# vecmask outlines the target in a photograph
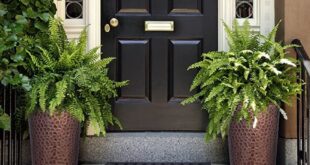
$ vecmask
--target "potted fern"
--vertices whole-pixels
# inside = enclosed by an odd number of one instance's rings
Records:
[[[245,21],[241,27],[235,19],[232,29],[225,24],[226,31],[230,48],[228,52],[211,52],[202,54],[202,60],[190,66],[189,69],[200,69],[193,81],[191,90],[198,89],[198,93],[188,98],[182,102],[183,105],[192,103],[198,100],[201,102],[203,109],[207,111],[209,115],[208,127],[206,133],[206,140],[216,139],[219,134],[223,138],[228,134],[230,157],[230,164],[275,164],[278,133],[278,115],[280,111],[286,120],[287,117],[285,111],[281,109],[281,103],[290,103],[290,97],[301,91],[301,86],[296,80],[296,76],[298,69],[295,59],[287,57],[286,50],[294,45],[283,46],[275,40],[278,24],[268,36],[263,36],[256,32],[252,32],[249,22]]]
[[[109,79],[107,66],[114,58],[110,58],[100,59],[100,54],[96,53],[99,47],[86,52],[87,42],[87,34],[86,27],[82,32],[78,41],[69,41],[65,33],[62,23],[59,19],[52,19],[49,24],[49,38],[47,38],[49,44],[44,47],[38,47],[42,52],[38,55],[28,52],[30,58],[29,67],[33,75],[31,82],[32,88],[28,94],[29,98],[28,107],[26,113],[29,119],[29,128],[32,151],[32,164],[78,164],[78,150],[81,126],[86,130],[89,124],[93,127],[97,135],[105,135],[107,126],[115,124],[120,125],[119,121],[112,115],[110,101],[117,96],[117,88],[125,86],[128,82],[116,82]]]

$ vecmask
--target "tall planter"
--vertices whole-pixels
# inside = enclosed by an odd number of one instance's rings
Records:
[[[269,105],[269,106],[266,112],[262,112],[257,118],[258,120],[256,128],[250,127],[246,121],[237,122],[235,119],[231,124],[228,137],[229,145],[230,165],[251,164],[261,164],[272,165],[276,164],[277,146],[278,136],[279,114],[277,107],[274,105]]]
[[[80,132],[80,123],[75,119],[71,117],[68,113],[64,112],[50,116],[48,113],[38,112],[31,115],[29,122],[29,126],[31,146],[32,164],[35,165],[53,165],[58,164],[77,165],[78,163],[79,146]]]

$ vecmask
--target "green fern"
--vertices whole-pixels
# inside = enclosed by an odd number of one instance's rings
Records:
[[[287,102],[291,96],[301,92],[301,84],[296,81],[296,76],[298,69],[296,61],[286,57],[286,50],[297,45],[291,45],[283,46],[279,43],[274,41],[279,24],[266,36],[253,32],[248,21],[245,21],[241,27],[235,19],[232,29],[225,22],[224,24],[230,49],[228,52],[211,52],[202,54],[203,60],[191,65],[188,69],[199,69],[192,83],[190,90],[196,90],[199,92],[181,102],[184,105],[192,103],[196,101],[200,101],[203,108],[208,112],[209,118],[208,128],[206,132],[206,140],[216,139],[218,134],[223,138],[226,136],[231,122],[235,116],[237,121],[244,120],[251,124],[252,120],[251,114],[257,115],[266,110],[268,105],[272,103],[278,106],[283,102]],[[242,105],[241,111],[236,111],[237,107]]]
[[[52,115],[58,112],[68,112],[85,126],[92,125],[95,129],[97,135],[105,135],[107,126],[116,124],[120,127],[120,123],[112,114],[111,109],[110,100],[117,97],[117,89],[126,85],[128,81],[119,82],[115,82],[108,77],[108,70],[107,66],[115,59],[111,58],[100,59],[101,54],[97,53],[100,47],[95,48],[86,52],[87,44],[87,27],[82,31],[78,40],[69,41],[65,33],[62,23],[59,19],[51,19],[49,27],[49,44],[44,47],[38,47],[40,54],[33,52],[27,52],[30,57],[30,61],[31,71],[34,75],[31,81],[32,89],[28,94],[29,100],[26,115],[28,116],[37,111],[41,111],[46,112]]]

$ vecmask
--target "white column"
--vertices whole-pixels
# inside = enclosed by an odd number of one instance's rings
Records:
[[[62,19],[63,21],[65,18],[65,0],[54,0],[54,2],[56,6],[57,10],[56,17],[58,17]]]
[[[88,46],[89,48],[93,48],[101,45],[101,0],[87,0],[87,7],[86,5],[87,10],[86,11],[87,15],[86,24],[89,25],[88,34]]]
[[[273,0],[260,0],[260,7],[261,5],[260,14],[261,15],[260,17],[261,21],[260,19],[261,25],[260,23],[261,29],[261,33],[265,35],[269,33],[273,28],[275,25],[275,1]]]
[[[219,16],[218,23],[218,50],[220,51],[224,51],[228,50],[228,46],[227,42],[226,35],[223,24],[224,21],[230,28],[235,17],[235,0],[218,0],[218,18]]]

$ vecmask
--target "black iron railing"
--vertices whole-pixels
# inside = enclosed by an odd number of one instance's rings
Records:
[[[310,60],[300,40],[296,39],[292,41],[293,44],[300,45],[300,47],[296,47],[295,50],[297,54],[297,59],[300,61],[301,65],[301,71],[299,75],[298,75],[303,83],[302,88],[302,92],[301,94],[297,96],[297,157],[298,165],[302,165],[309,164],[309,153],[310,149],[309,136],[309,130],[310,122],[309,118],[310,98]]]
[[[17,106],[17,94],[16,90],[15,90],[10,87],[8,87],[0,86],[0,104],[6,113],[10,115],[12,120],[11,121],[11,131],[5,131],[1,129],[0,132],[0,165],[21,165],[22,163],[22,135],[21,126],[17,126],[16,120],[16,116],[15,114]]]

